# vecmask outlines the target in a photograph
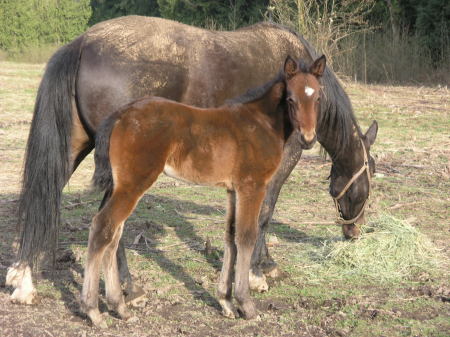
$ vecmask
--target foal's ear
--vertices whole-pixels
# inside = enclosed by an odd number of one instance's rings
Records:
[[[378,128],[378,123],[374,120],[370,127],[368,129],[365,135],[366,140],[369,142],[369,146],[373,145],[377,136]]]
[[[289,79],[293,77],[296,73],[298,68],[298,64],[297,63],[292,57],[288,55],[285,61],[284,66],[284,72],[287,79]]]
[[[321,77],[323,74],[325,69],[326,63],[326,59],[325,55],[322,55],[322,56],[315,60],[313,64],[311,66],[309,70],[310,73],[317,77]]]

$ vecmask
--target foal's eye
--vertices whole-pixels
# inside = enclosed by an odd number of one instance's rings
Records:
[[[289,104],[293,104],[293,105],[297,104],[297,99],[291,96],[288,96],[287,100]]]

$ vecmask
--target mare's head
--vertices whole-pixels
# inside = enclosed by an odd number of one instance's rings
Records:
[[[342,225],[343,236],[347,239],[353,239],[358,238],[360,234],[360,230],[359,226],[365,223],[364,211],[367,204],[370,193],[371,178],[375,171],[375,161],[370,155],[370,148],[374,143],[377,135],[378,125],[375,120],[365,134],[358,135],[359,141],[356,141],[346,155],[342,155],[339,159],[333,161],[330,176],[330,193],[335,203],[337,216],[337,223]]]
[[[314,144],[316,140],[316,127],[320,109],[319,103],[321,91],[320,79],[325,69],[326,63],[326,59],[323,54],[309,66],[305,65],[302,61],[297,62],[288,55],[284,65],[284,73],[286,81],[286,97],[290,119],[293,127],[301,132],[301,146],[305,149],[310,149]]]

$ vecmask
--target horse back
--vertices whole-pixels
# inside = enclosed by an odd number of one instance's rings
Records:
[[[77,101],[86,123],[94,132],[103,119],[121,106],[145,95],[161,96],[195,106],[206,107],[218,106],[225,101],[267,81],[278,71],[288,53],[296,57],[309,57],[303,46],[295,35],[285,30],[266,24],[256,25],[232,32],[221,32],[205,30],[164,19],[133,16],[114,19],[97,24],[85,33],[77,84]]]

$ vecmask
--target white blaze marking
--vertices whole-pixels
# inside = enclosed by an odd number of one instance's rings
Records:
[[[315,91],[314,89],[308,86],[306,86],[305,89],[305,94],[309,97],[313,95]]]

